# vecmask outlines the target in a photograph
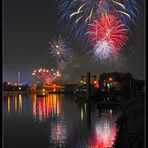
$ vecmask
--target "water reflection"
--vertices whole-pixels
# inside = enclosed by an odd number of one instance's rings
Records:
[[[81,121],[83,121],[84,116],[84,112],[82,107],[81,109],[81,113],[80,111],[81,115]]]
[[[95,146],[95,147],[100,148],[107,148],[112,146],[116,137],[116,127],[113,123],[112,125],[109,120],[105,119],[101,120],[101,122],[96,123],[95,128],[94,134],[94,138],[92,139],[90,139],[90,146],[91,148]]]
[[[49,133],[49,141],[50,145],[52,145],[56,146],[61,147],[65,146],[67,141],[68,135],[67,126],[65,125],[67,125],[65,121],[61,120],[55,122],[53,121],[51,121],[49,129],[50,130]]]
[[[17,112],[17,96],[14,96],[14,102],[15,112]]]
[[[16,113],[21,113],[23,108],[23,102],[22,95],[20,94],[18,95],[13,95],[9,96],[8,94],[8,96],[4,96],[5,99],[4,102],[5,103],[7,103],[7,107],[6,108],[6,104],[4,104],[5,109],[7,109],[7,112],[10,113],[14,111]]]
[[[38,119],[42,122],[43,121],[47,121],[45,120],[51,116],[53,117],[54,116],[59,116],[60,112],[61,98],[61,96],[60,95],[52,94],[51,94],[46,97],[39,97],[37,98],[36,94],[33,94],[32,97],[32,110],[33,116],[35,120]]]
[[[33,94],[26,96],[20,94],[18,95],[9,95],[4,97],[4,108],[9,118],[10,113],[17,115],[16,113],[24,113],[18,116],[22,119],[25,114],[23,122],[29,122],[30,118],[34,124],[36,124],[45,128],[46,133],[43,135],[39,132],[38,133],[41,137],[47,135],[48,137],[48,146],[53,148],[57,147],[84,148],[105,148],[112,147],[113,143],[116,138],[116,126],[115,121],[118,116],[115,109],[104,109],[98,110],[95,103],[81,102],[75,102],[72,96],[61,95],[55,94],[50,94],[46,97],[39,97],[35,94]],[[31,132],[31,127],[30,130]]]
[[[7,100],[8,104],[8,108],[7,106],[8,110],[8,114],[10,112],[11,104],[10,96],[8,96],[8,102]]]
[[[22,112],[22,105],[23,107],[22,99],[22,95],[20,93],[18,97],[19,99],[19,113]]]
[[[95,127],[93,137],[94,138],[90,139],[89,144],[90,144],[90,148],[95,148],[93,147],[100,148],[111,148],[113,145],[116,138],[117,130],[115,122],[116,118],[116,116],[113,116],[113,110],[111,109],[106,109],[102,110],[98,120],[95,124]]]

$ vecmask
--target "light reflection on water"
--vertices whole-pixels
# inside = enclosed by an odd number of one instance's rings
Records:
[[[66,141],[68,137],[68,133],[66,123],[63,121],[60,121],[56,122],[51,122],[50,124],[50,128],[48,129],[50,129],[49,133],[50,131],[49,138],[49,143],[52,145],[56,145],[57,147],[57,145],[61,147],[65,146],[66,145]]]
[[[95,127],[93,139],[90,139],[90,144],[91,148],[93,147],[102,148],[107,148],[112,146],[116,137],[116,127],[113,121],[107,117],[101,117],[101,118],[95,125]]]
[[[90,115],[90,128],[88,128],[88,108],[86,103],[78,103],[74,101],[73,96],[69,96],[56,94],[51,94],[46,97],[39,97],[35,94],[24,96],[20,94],[18,95],[12,95],[4,96],[4,116],[7,116],[9,118],[10,114],[14,114],[18,113],[19,117],[23,118],[24,115],[29,116],[31,115],[35,123],[39,124],[45,128],[47,133],[45,135],[47,134],[49,146],[54,148],[58,147],[77,148],[107,148],[112,146],[116,138],[116,134],[117,130],[116,128],[115,121],[118,115],[116,113],[113,109],[105,109],[100,111],[96,108],[96,104],[91,104]],[[42,123],[46,123],[47,126],[43,126]],[[25,121],[29,123],[29,118]]]
[[[60,112],[60,110],[61,96],[59,95],[53,94],[49,95],[46,97],[39,97],[37,98],[36,94],[33,94],[32,97],[32,110],[33,116],[35,120],[39,119],[40,122],[44,121],[50,117],[50,116],[54,117],[52,116],[59,116]]]

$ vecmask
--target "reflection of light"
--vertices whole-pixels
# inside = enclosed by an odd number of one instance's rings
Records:
[[[57,108],[56,104],[57,106],[57,97],[54,93],[53,96],[53,108],[55,115],[57,113],[57,109],[55,108]]]
[[[112,116],[112,109],[109,110],[110,116]]]
[[[38,103],[38,108],[39,120],[42,121],[42,117],[43,117],[42,111],[41,100],[39,100]]]
[[[15,103],[14,101],[15,108],[15,112],[17,112],[17,96],[15,96],[14,99]]]
[[[60,111],[60,104],[59,97],[57,97],[57,115],[59,115]]]
[[[85,113],[86,111],[86,102],[84,105]]]
[[[42,105],[43,111],[43,117],[45,120],[46,116],[46,101],[44,97],[43,100],[43,105],[42,103],[43,107]]]
[[[32,109],[34,118],[36,119],[36,117],[41,121],[42,121],[47,118],[51,115],[51,113],[54,115],[59,116],[60,112],[60,99],[59,95],[55,94],[51,94],[46,97],[43,97],[36,99],[36,95],[34,98],[34,95],[32,100],[33,102]]]
[[[36,111],[37,113],[36,108],[36,94],[34,94],[33,97],[33,115],[36,120]]]
[[[51,95],[48,95],[47,100],[47,117],[49,117],[51,115],[52,111],[52,99]]]
[[[81,120],[82,122],[84,117],[83,108],[81,108],[81,109]]]
[[[59,120],[59,122],[55,124],[51,124],[51,132],[50,139],[49,139],[51,143],[57,143],[61,145],[61,144],[65,144],[66,140],[68,135],[67,136],[67,131],[66,124],[62,121],[60,122]]]
[[[10,111],[10,109],[11,105],[10,107],[11,103],[10,96],[8,96],[8,114]]]
[[[19,107],[20,113],[22,110],[22,96],[23,95],[19,94]]]
[[[93,140],[90,140],[90,144],[91,148],[95,146],[99,148],[104,148],[111,147],[113,144],[116,138],[116,127],[114,123],[110,123],[109,120],[105,119],[106,120],[101,120],[103,121],[97,124],[96,125],[95,129],[94,138]]]
[[[21,90],[21,87],[19,87],[19,90]]]

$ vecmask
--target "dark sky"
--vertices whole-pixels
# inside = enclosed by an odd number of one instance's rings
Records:
[[[62,26],[58,23],[58,17],[56,8],[56,4],[53,3],[54,0],[4,0],[4,33],[3,64],[3,81],[8,81],[15,82],[17,79],[17,72],[20,71],[21,73],[21,81],[24,83],[31,83],[35,80],[31,75],[32,71],[41,67],[46,67],[50,68],[50,58],[48,54],[48,43],[50,38],[61,33]],[[93,74],[97,74],[98,76],[103,72],[119,71],[132,73],[134,77],[141,79],[145,78],[144,77],[145,62],[144,57],[144,16],[143,11],[138,19],[137,26],[135,29],[137,32],[133,33],[133,37],[126,48],[124,55],[119,55],[119,59],[113,62],[107,63],[91,62],[90,57],[85,54],[86,51],[87,50],[76,46],[72,48],[74,53],[73,57],[73,61],[64,68],[62,80],[68,82],[77,82],[80,78],[80,74],[84,74],[88,71],[92,71]]]

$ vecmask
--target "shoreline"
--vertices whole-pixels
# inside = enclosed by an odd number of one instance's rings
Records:
[[[122,113],[119,116],[116,121],[117,127],[118,127],[117,138],[114,144],[114,148],[144,148],[144,142],[145,144],[144,137],[144,117],[144,99],[145,99],[143,95],[136,95],[138,96],[133,96],[131,100],[128,101],[128,102],[123,109]]]

